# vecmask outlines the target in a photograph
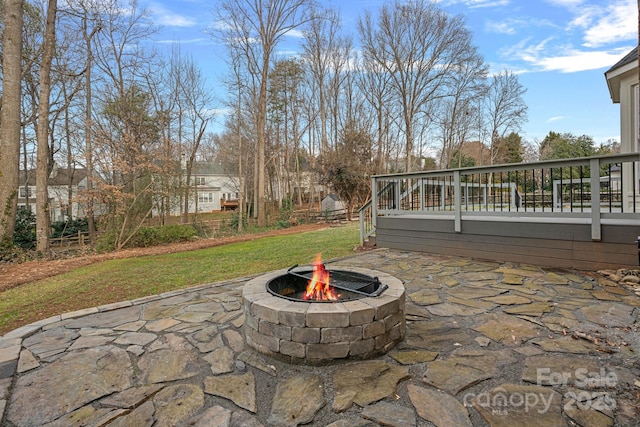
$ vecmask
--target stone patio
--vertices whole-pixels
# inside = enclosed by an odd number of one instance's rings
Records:
[[[403,280],[406,290],[406,337],[394,350],[379,358],[339,362],[324,366],[290,365],[259,354],[245,346],[242,331],[244,321],[242,289],[249,277],[61,315],[15,330],[0,338],[0,412],[3,426],[288,426],[305,425],[338,427],[365,426],[635,426],[640,418],[640,297],[629,288],[598,274],[543,269],[535,266],[495,263],[382,249],[327,263],[330,268],[365,268],[383,271]]]

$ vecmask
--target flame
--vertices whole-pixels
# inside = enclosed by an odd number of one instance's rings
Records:
[[[325,268],[321,258],[321,254],[318,254],[315,261],[313,263],[313,274],[311,280],[308,282],[306,290],[302,299],[309,300],[323,301],[326,300],[335,301],[339,299],[340,295],[336,293],[335,288],[330,286],[330,274]]]

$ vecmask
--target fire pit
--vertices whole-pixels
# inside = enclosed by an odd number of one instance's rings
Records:
[[[336,359],[373,357],[386,353],[405,337],[405,291],[401,281],[385,273],[367,269],[357,268],[346,270],[326,270],[319,260],[313,264],[313,269],[293,267],[266,274],[249,281],[243,288],[245,316],[244,332],[247,345],[259,352],[292,363],[300,362],[320,364]]]

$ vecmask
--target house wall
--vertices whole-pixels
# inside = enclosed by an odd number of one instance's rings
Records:
[[[67,220],[67,211],[66,207],[70,203],[69,199],[68,186],[50,185],[46,188],[48,189],[50,218],[52,222]],[[72,196],[74,199],[71,200],[71,214],[72,218],[79,218],[86,215],[82,206],[75,198],[76,198],[80,189],[86,188],[86,179],[83,179],[79,185],[72,185]],[[36,191],[36,186],[28,186],[29,196],[29,208],[35,215],[36,211],[36,201],[35,197]],[[18,206],[22,207],[26,207],[26,198],[18,198]]]
[[[637,124],[637,97],[636,93],[637,89],[638,81],[637,73],[627,73],[620,77],[620,106],[621,152],[634,152],[638,151],[637,146],[637,138],[636,134]]]
[[[465,219],[462,224],[462,233],[454,232],[454,222],[449,219],[434,219],[399,215],[377,217],[376,244],[379,247],[467,257],[504,262],[513,262],[582,270],[595,270],[609,268],[637,268],[639,264],[636,240],[640,234],[640,226],[625,224],[602,224],[602,240],[598,242],[592,241],[590,224],[577,222],[571,223],[557,223],[526,221],[513,222],[493,219]]]

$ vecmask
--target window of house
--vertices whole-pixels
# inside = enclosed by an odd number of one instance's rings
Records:
[[[24,187],[19,187],[19,196],[20,198],[31,197],[32,195],[30,190],[29,187],[25,187],[23,186]]]
[[[198,197],[198,201],[201,203],[209,203],[213,202],[213,193],[199,193]]]
[[[196,182],[196,185],[205,185],[205,178],[203,177],[197,177],[195,178]]]

